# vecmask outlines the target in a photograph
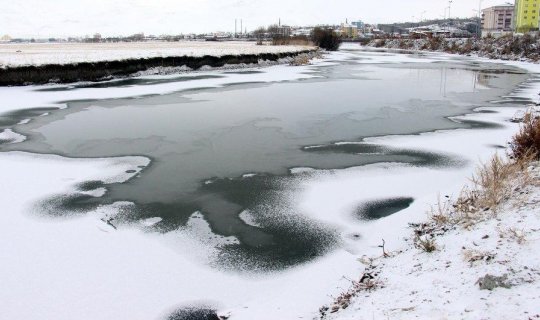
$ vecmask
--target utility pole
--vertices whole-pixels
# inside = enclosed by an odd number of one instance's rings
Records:
[[[237,19],[235,19],[235,30],[234,35],[236,39],[237,33]]]
[[[240,20],[241,24],[240,33],[243,34],[243,19]]]
[[[481,9],[483,0],[479,0],[478,17],[479,18],[477,28],[477,38],[480,39],[481,37],[481,33],[480,35],[481,29],[482,17],[482,13]]]
[[[448,15],[447,30],[450,36],[450,31],[451,15],[451,7],[453,0],[449,0],[448,3],[449,3],[448,10]]]

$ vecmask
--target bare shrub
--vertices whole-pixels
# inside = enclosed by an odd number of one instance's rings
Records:
[[[445,45],[446,41],[441,37],[434,36],[428,40],[428,46],[429,50],[434,51],[439,50],[442,46],[444,42]]]
[[[431,253],[437,250],[437,246],[435,240],[432,236],[428,235],[424,236],[418,236],[415,238],[415,242],[414,242],[416,247],[421,250],[428,253]]]
[[[318,27],[312,31],[311,37],[314,44],[319,47],[330,51],[334,51],[338,50],[341,43],[340,37],[331,29],[326,29]]]
[[[473,43],[472,39],[467,39],[466,43],[461,47],[458,50],[460,54],[468,54],[472,52],[473,50]]]
[[[386,39],[380,39],[375,42],[375,47],[380,48],[380,47],[384,47],[386,45],[387,41]]]
[[[511,150],[513,158],[518,159],[523,159],[528,157],[532,157],[533,159],[540,160],[540,119],[535,118],[530,113],[525,116],[523,125],[521,127],[519,133],[514,136],[511,143]]]

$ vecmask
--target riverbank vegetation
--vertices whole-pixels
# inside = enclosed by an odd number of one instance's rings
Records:
[[[388,38],[371,40],[366,46],[381,48],[398,49],[435,51],[467,55],[474,54],[479,56],[493,59],[514,60],[526,60],[536,62],[540,60],[540,40],[538,36],[526,34],[524,35],[514,35],[511,34],[496,38],[491,36],[480,39],[466,38],[449,39],[435,36],[430,38],[418,39]]]

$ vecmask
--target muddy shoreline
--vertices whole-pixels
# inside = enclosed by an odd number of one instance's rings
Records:
[[[293,58],[299,55],[313,52],[314,50],[306,50],[297,52],[283,53],[248,54],[242,55],[209,56],[195,57],[185,56],[132,59],[86,63],[64,64],[49,64],[37,66],[27,66],[0,68],[0,86],[21,86],[35,84],[60,83],[70,83],[84,81],[96,81],[109,80],[115,77],[125,77],[135,73],[158,67],[187,67],[194,70],[197,70],[204,66],[215,67],[222,67],[226,65],[251,64],[256,64],[260,61],[270,61],[274,62],[284,58]]]

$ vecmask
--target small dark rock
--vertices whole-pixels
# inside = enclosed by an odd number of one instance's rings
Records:
[[[476,284],[478,284],[481,290],[487,290],[491,291],[495,289],[496,288],[500,287],[508,289],[511,288],[511,283],[510,285],[507,281],[507,275],[504,275],[500,277],[497,277],[492,275],[486,274],[486,276],[479,278]]]

